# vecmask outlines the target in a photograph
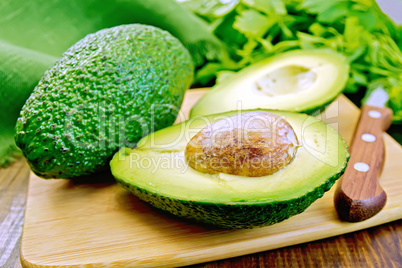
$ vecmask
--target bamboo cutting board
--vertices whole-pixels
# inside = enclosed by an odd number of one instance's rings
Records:
[[[382,224],[402,218],[402,184],[400,180],[402,172],[402,147],[385,133],[386,161],[381,179],[381,183],[388,196],[387,204],[379,214],[365,221],[357,223],[342,222],[338,219],[333,203],[333,195],[334,187],[304,212],[285,221],[271,226],[249,230],[222,230],[191,223],[166,214],[142,202],[115,183],[105,180],[102,184],[80,183],[62,179],[58,180],[42,180],[31,173],[21,249],[21,260],[24,267],[144,267],[181,266],[239,256],[334,236]],[[359,109],[343,96],[339,96],[319,117],[338,130],[345,139],[350,143],[359,114]],[[195,102],[204,94],[206,90],[192,90],[187,93],[182,109],[186,115]]]

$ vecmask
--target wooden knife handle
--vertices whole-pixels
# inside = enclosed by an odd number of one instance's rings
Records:
[[[334,199],[336,209],[340,218],[345,221],[356,222],[365,220],[375,215],[384,207],[387,197],[385,192],[379,183],[379,178],[384,164],[385,152],[383,137],[383,132],[388,129],[392,121],[392,111],[388,108],[380,108],[366,105],[362,107],[360,119],[351,144],[350,150],[351,156],[344,174],[338,183]]]

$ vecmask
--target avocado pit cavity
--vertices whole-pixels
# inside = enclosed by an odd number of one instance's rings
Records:
[[[251,177],[258,177],[272,174],[288,165],[295,157],[299,144],[295,132],[287,120],[275,114],[267,112],[256,111],[239,114],[219,120],[207,126],[197,133],[188,143],[185,150],[185,159],[189,166],[198,171],[211,174],[222,173]]]
[[[311,69],[301,66],[293,65],[289,65],[275,70],[268,73],[263,76],[255,81],[255,85],[258,90],[263,93],[267,95],[272,97],[276,96],[289,94],[293,94],[307,90],[312,87],[315,82],[317,78],[317,74]]]

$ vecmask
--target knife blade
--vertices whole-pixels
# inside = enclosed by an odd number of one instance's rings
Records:
[[[372,92],[367,100],[366,104],[361,107],[361,114],[352,141],[350,148],[350,152],[351,156],[347,166],[345,172],[337,184],[334,198],[334,202],[336,210],[340,219],[345,221],[354,222],[363,221],[376,215],[386,205],[387,195],[379,183],[379,179],[382,171],[385,160],[385,149],[383,139],[383,133],[388,129],[392,122],[392,110],[384,107],[388,99],[388,94],[381,86]]]

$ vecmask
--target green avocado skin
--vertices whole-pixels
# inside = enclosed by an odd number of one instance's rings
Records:
[[[283,221],[306,210],[312,203],[323,196],[326,191],[330,190],[333,185],[336,181],[344,172],[346,168],[346,162],[342,169],[331,177],[324,183],[304,195],[294,199],[274,202],[246,203],[237,202],[231,203],[219,203],[192,201],[184,200],[163,196],[138,187],[128,183],[121,179],[115,177],[118,182],[125,188],[142,200],[149,203],[155,207],[169,212],[174,215],[219,227],[225,229],[248,229],[270,225]],[[347,160],[351,157],[346,150]]]
[[[21,149],[33,172],[42,178],[71,178],[94,173],[105,169],[114,152],[121,146],[133,147],[140,138],[152,132],[170,125],[174,122],[182,102],[185,90],[192,84],[194,69],[190,54],[178,40],[167,32],[154,27],[137,24],[131,24],[105,29],[85,37],[65,52],[62,56],[44,75],[23,107],[16,125],[16,143]]]

